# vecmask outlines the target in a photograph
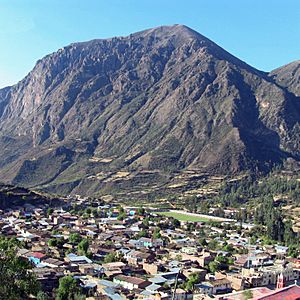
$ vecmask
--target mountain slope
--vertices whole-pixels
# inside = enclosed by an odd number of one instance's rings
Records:
[[[276,163],[288,158],[299,160],[300,149],[299,124],[300,117],[299,100],[290,81],[281,86],[275,79],[277,73],[266,74],[255,69],[236,58],[203,36],[185,26],[177,25],[155,28],[123,37],[72,44],[38,61],[33,70],[20,82],[14,86],[0,90],[0,143],[2,160],[0,164],[0,179],[27,186],[43,186],[48,189],[63,186],[66,191],[94,193],[116,180],[133,180],[142,171],[161,170],[157,180],[166,180],[173,171],[189,169],[218,173],[237,173],[247,169],[266,170]],[[279,76],[284,76],[284,72],[278,72]]]
[[[299,97],[300,95],[300,60],[298,60],[274,70],[269,74],[276,82],[276,83],[282,87],[286,88],[297,97]]]

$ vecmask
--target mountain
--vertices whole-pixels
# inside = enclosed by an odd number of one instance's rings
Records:
[[[296,97],[300,97],[300,60],[288,64],[270,72],[270,76],[274,79],[277,84],[284,88],[288,89],[289,92],[293,93]]]
[[[246,170],[267,171],[275,164],[287,159],[297,162],[300,158],[300,132],[299,61],[268,73],[257,70],[232,55],[202,35],[183,25],[174,25],[155,28],[132,34],[126,37],[118,37],[71,44],[39,60],[32,71],[21,81],[15,85],[0,90],[0,180],[28,187],[37,187],[61,193],[74,193],[93,194],[110,187],[114,181],[130,185],[166,182],[177,172],[190,170],[215,174],[236,174]]]

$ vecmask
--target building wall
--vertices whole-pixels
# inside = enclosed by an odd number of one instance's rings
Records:
[[[243,276],[248,279],[251,283],[253,287],[260,286],[265,286],[270,284],[275,285],[276,285],[278,276],[282,273],[284,278],[284,281],[292,281],[298,279],[299,279],[299,273],[295,272],[293,268],[289,267],[288,267],[284,269],[280,267],[277,268],[279,269],[263,269],[259,271],[255,271],[254,269],[244,269],[243,272]]]
[[[152,274],[157,274],[158,272],[158,266],[156,264],[152,264],[144,263],[143,266],[143,268],[147,273]]]
[[[116,283],[120,284],[121,285],[125,288],[129,290],[134,290],[132,289],[137,288],[139,287],[134,285],[134,284],[124,281],[119,280],[115,278],[113,281]]]

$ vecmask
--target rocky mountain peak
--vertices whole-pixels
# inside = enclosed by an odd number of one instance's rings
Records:
[[[232,55],[202,35],[183,25],[154,27],[125,37],[118,37],[71,44],[41,59],[27,76],[16,85],[0,90],[0,151],[2,159],[0,166],[0,179],[28,186],[51,186],[54,190],[62,185],[68,187],[68,191],[84,190],[91,184],[91,178],[97,178],[93,185],[95,189],[105,187],[108,178],[96,174],[122,172],[133,174],[155,170],[167,174],[183,170],[196,170],[214,173],[237,173],[247,170],[264,171],[288,158],[299,161],[300,150],[298,90],[299,84],[297,64],[281,68],[268,74],[257,70]]]

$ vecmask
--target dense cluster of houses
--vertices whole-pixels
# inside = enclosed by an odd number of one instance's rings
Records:
[[[258,299],[287,289],[287,286],[298,287],[294,282],[300,278],[300,260],[287,257],[288,248],[278,245],[272,246],[250,245],[248,239],[238,230],[230,229],[224,234],[223,225],[228,229],[228,224],[221,224],[217,227],[209,226],[204,223],[195,223],[192,231],[186,222],[181,222],[179,226],[175,226],[170,219],[148,212],[139,213],[137,209],[122,209],[122,217],[120,217],[120,207],[100,204],[95,208],[84,214],[68,209],[57,209],[49,211],[46,207],[27,205],[1,211],[0,228],[2,235],[15,237],[25,245],[19,249],[18,255],[32,263],[34,272],[44,291],[51,295],[58,287],[60,278],[70,275],[77,280],[87,297],[98,299],[236,299],[246,290],[250,289]],[[78,244],[70,237],[75,234],[79,235],[79,240],[88,240],[88,248],[85,252],[79,249]],[[230,245],[239,251],[232,252],[209,247],[210,241],[215,241],[219,246]],[[231,262],[224,268],[212,270],[211,263],[223,261]],[[203,245],[199,241],[205,231],[208,245]],[[82,207],[88,207],[91,203],[81,200]],[[283,283],[278,286],[279,278]],[[193,275],[196,280],[192,282]]]

